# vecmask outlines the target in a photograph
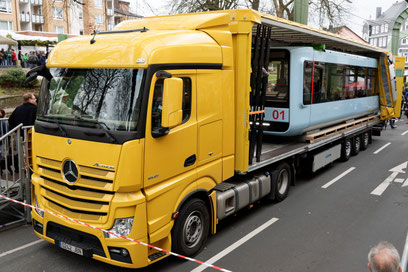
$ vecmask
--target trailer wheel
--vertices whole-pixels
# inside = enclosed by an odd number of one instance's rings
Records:
[[[209,212],[205,204],[202,200],[196,198],[190,200],[183,206],[172,230],[172,250],[180,254],[190,257],[194,256],[200,252],[206,243],[208,237],[210,224],[210,219]]]
[[[292,179],[292,175],[291,170],[289,164],[285,163],[283,163],[278,166],[276,170],[277,172],[276,181],[274,182],[275,186],[275,199],[274,199],[276,202],[280,202],[284,200],[287,196],[289,192],[290,186]]]
[[[345,139],[342,144],[341,151],[341,158],[340,156],[341,161],[348,161],[351,155],[351,143],[350,139]]]
[[[364,132],[361,136],[361,150],[366,150],[369,144],[369,134],[368,132]]]
[[[353,156],[358,154],[360,150],[361,146],[361,137],[359,136],[355,136],[353,139],[351,151],[351,155],[353,155]]]

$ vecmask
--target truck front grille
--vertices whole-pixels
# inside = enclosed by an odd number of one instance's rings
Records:
[[[47,203],[47,208],[57,213],[65,215],[75,219],[89,222],[106,223],[109,209],[114,193],[113,189],[114,171],[106,170],[80,165],[78,165],[79,177],[75,183],[70,184],[65,181],[62,175],[62,162],[43,158],[37,156],[38,168],[38,172],[42,180],[40,184],[40,194],[43,199],[43,203]]]

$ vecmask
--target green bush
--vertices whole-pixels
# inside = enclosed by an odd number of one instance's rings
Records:
[[[0,75],[0,86],[3,87],[7,88],[12,87],[31,87],[38,83],[38,80],[34,80],[25,86],[24,83],[26,76],[22,68],[10,68]]]

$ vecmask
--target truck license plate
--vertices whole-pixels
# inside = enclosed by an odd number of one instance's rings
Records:
[[[60,248],[70,251],[79,255],[82,255],[83,257],[83,249],[77,247],[66,243],[61,241],[59,243]]]

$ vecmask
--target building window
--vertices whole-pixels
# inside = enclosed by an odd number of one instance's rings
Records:
[[[12,23],[13,22],[7,21],[0,21],[0,30],[13,30]]]
[[[0,12],[3,13],[12,13],[11,1],[9,0],[0,0]]]
[[[79,13],[79,19],[82,20],[83,20],[83,13],[81,10]]]
[[[63,18],[63,9],[61,8],[53,8],[53,18],[55,19],[62,20]]]
[[[385,32],[388,33],[388,24],[385,24]]]
[[[102,0],[94,0],[95,9],[96,8],[102,9]]]
[[[59,34],[63,34],[64,32],[64,27],[62,26],[55,26],[55,33]]]
[[[84,31],[82,30],[79,31],[80,35],[84,35]]]
[[[406,44],[406,39],[402,39],[401,44],[404,45]]]
[[[95,24],[98,25],[103,25],[103,15],[101,14],[95,14]]]

